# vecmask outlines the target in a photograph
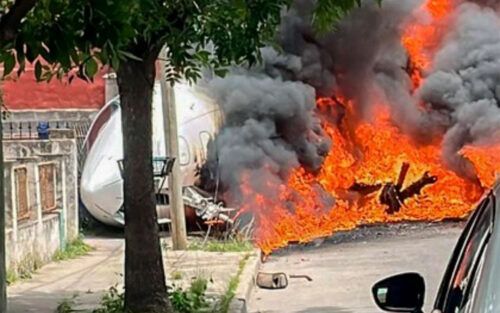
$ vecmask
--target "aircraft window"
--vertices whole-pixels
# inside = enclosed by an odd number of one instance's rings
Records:
[[[179,164],[181,165],[185,165],[189,164],[190,160],[190,156],[189,145],[187,141],[184,137],[180,136],[179,139],[179,159],[180,157]]]
[[[207,149],[208,145],[212,138],[211,134],[205,131],[204,131],[199,134],[202,147],[203,155],[204,155],[204,159],[206,159]]]

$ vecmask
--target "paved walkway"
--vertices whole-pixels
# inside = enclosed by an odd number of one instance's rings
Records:
[[[112,286],[122,283],[124,243],[123,239],[89,239],[85,241],[96,249],[90,253],[77,259],[49,264],[45,266],[29,280],[17,282],[8,288],[8,313],[27,313],[31,312],[44,313],[54,313],[56,308],[62,301],[76,297],[75,301],[79,308],[95,308],[104,293]],[[175,278],[176,285],[187,285],[189,280],[194,277],[204,277],[213,281],[209,286],[208,293],[214,293],[221,294],[225,292],[229,281],[238,271],[240,260],[244,258],[245,253],[225,253],[194,251],[167,251],[165,261],[167,279],[171,281]]]
[[[83,301],[94,303],[98,303],[102,293],[110,287],[122,281],[120,274],[123,270],[123,260],[124,244],[122,239],[91,239],[85,241],[96,249],[85,256],[72,260],[51,263],[45,266],[29,280],[17,282],[8,288],[8,313],[15,313],[35,312],[44,313],[54,313],[59,303],[76,295]]]

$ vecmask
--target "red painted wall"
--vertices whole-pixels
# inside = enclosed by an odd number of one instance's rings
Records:
[[[10,110],[41,110],[88,109],[98,109],[104,105],[105,97],[104,81],[102,77],[105,71],[95,76],[94,83],[89,83],[75,78],[71,84],[54,79],[49,83],[43,82],[37,83],[34,77],[33,69],[27,69],[25,73],[19,78],[15,80],[10,79],[3,82],[4,102],[6,107]]]

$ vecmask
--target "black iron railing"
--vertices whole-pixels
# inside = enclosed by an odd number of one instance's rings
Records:
[[[78,159],[78,168],[79,174],[85,161],[86,153],[83,144],[91,123],[90,121],[71,121],[53,120],[51,121],[3,121],[3,127],[2,132],[3,140],[33,140],[44,139],[43,135],[39,134],[38,126],[43,122],[48,127],[49,133],[48,138],[50,139],[50,130],[71,129],[74,131],[75,137],[77,143]]]

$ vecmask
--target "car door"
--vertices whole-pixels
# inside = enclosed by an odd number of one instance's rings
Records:
[[[435,308],[437,312],[448,313],[469,312],[472,299],[478,277],[481,275],[481,267],[482,261],[487,250],[489,238],[493,229],[494,213],[494,205],[495,201],[494,196],[491,194],[479,204],[477,209],[472,215],[459,239],[455,248],[439,289],[435,304]]]

